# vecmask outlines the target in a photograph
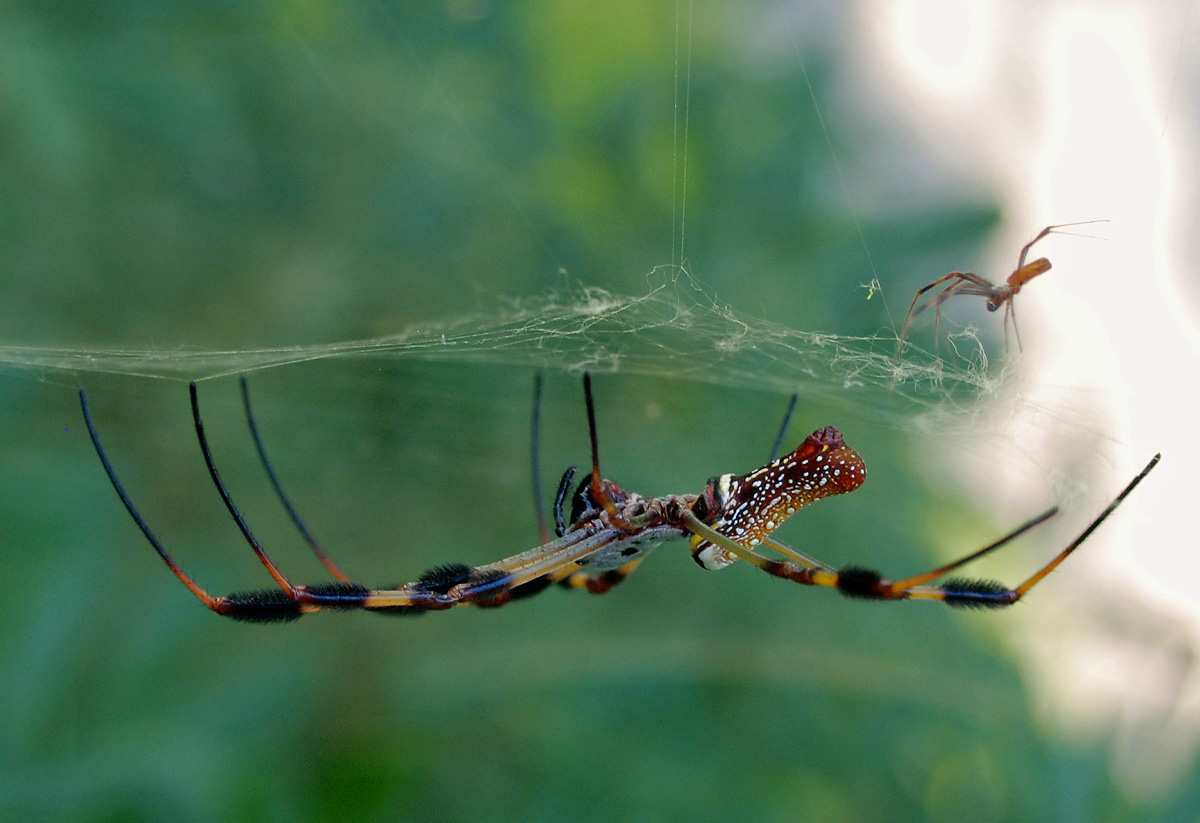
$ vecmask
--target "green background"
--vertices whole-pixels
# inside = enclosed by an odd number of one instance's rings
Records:
[[[944,177],[854,85],[844,18],[753,3],[703,4],[690,16],[670,3],[460,2],[410,9],[388,3],[312,2],[4,5],[0,18],[0,343],[164,351],[324,343],[389,334],[580,282],[642,295],[653,267],[679,260],[736,310],[794,327],[865,336],[890,328],[884,305],[859,287],[882,272],[895,311],[922,282],[972,260],[997,216],[991,195],[951,178],[897,201],[911,165]],[[1195,775],[1153,802],[1124,795],[1110,773],[1107,746],[1066,741],[1041,727],[1004,635],[1006,615],[953,612],[930,604],[869,605],[786,585],[740,565],[718,574],[701,573],[679,544],[656,553],[629,582],[603,598],[555,590],[496,612],[467,609],[410,620],[322,614],[288,626],[245,626],[211,616],[165,571],[119,505],[82,430],[75,391],[85,385],[113,460],[142,511],[185,568],[216,594],[269,583],[223,511],[194,444],[183,381],[13,368],[0,372],[0,580],[0,816],[7,820],[1177,820],[1200,814]],[[395,584],[438,562],[486,563],[537,543],[527,470],[530,369],[491,363],[357,357],[274,369],[251,376],[261,427],[285,484],[335,559],[364,584]],[[834,564],[863,563],[900,576],[938,563],[929,545],[961,532],[964,552],[995,535],[995,527],[950,490],[919,481],[904,425],[837,396],[804,397],[790,440],[833,422],[868,460],[872,477],[860,493],[806,510],[780,536]],[[596,376],[602,458],[609,477],[643,493],[697,492],[710,474],[750,470],[765,460],[787,396],[616,372]],[[200,385],[217,461],[258,535],[297,580],[322,580],[256,464],[232,378]],[[550,362],[546,380],[543,486],[588,455],[576,364]],[[1038,561],[1029,549],[993,573],[1012,578]],[[1024,608],[1070,584],[1060,572]]]

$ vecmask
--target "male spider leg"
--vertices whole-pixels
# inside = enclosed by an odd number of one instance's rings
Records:
[[[1029,251],[1034,245],[1050,234],[1061,234],[1082,237],[1091,237],[1095,239],[1095,236],[1072,232],[1064,232],[1060,229],[1078,226],[1110,222],[1106,219],[1082,221],[1047,226],[1022,248],[1017,267],[1018,272],[1025,268],[1025,261]]]
[[[1107,222],[1107,220],[1092,220],[1047,226],[1022,248],[1018,260],[1017,267],[1002,285],[994,290],[993,294],[988,296],[987,307],[989,311],[996,311],[1002,302],[1005,306],[1004,326],[1006,348],[1008,341],[1008,325],[1011,317],[1014,332],[1018,345],[1018,350],[1023,350],[1015,315],[1015,297],[1027,283],[1051,270],[1052,265],[1049,259],[1042,257],[1027,263],[1026,259],[1033,246],[1050,234],[1060,234],[1084,237],[1091,236],[1079,233],[1062,231],[1062,229],[1076,226]]]
[[[267,454],[252,409],[247,380],[243,375],[240,380],[240,384],[245,414],[252,438],[261,462],[280,500],[293,523],[319,560],[339,582],[346,583],[352,582],[325,552],[311,533],[284,490],[272,463]]]
[[[898,338],[896,355],[897,359],[902,352],[905,339],[912,324],[917,318],[931,307],[935,309],[935,349],[940,346],[941,310],[942,304],[952,297],[959,295],[991,297],[996,289],[989,281],[971,272],[951,272],[918,290],[914,297]],[[950,281],[955,281],[946,286],[942,291],[920,302],[922,297],[930,291],[935,289]]]
[[[1004,319],[1005,339],[1005,346],[1007,347],[1008,341],[1007,332],[1010,319],[1011,319],[1014,335],[1018,345],[1018,351],[1023,351],[1023,348],[1015,315],[1015,302],[1011,297],[1006,301]]]
[[[907,334],[914,320],[929,307],[929,301],[922,305],[918,311],[917,306],[919,300],[928,292],[946,282],[957,277],[959,273],[953,272],[919,289],[915,294],[897,340],[896,359],[900,357]]]

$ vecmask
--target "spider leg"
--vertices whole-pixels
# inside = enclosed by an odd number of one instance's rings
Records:
[[[989,281],[970,272],[958,273],[962,279],[959,283],[949,288],[950,294],[945,296],[939,295],[934,300],[943,302],[950,297],[957,296],[971,296],[990,297],[996,293],[997,287]]]
[[[808,568],[833,572],[834,568],[800,552],[770,535],[762,537],[762,544],[803,567]]]
[[[240,380],[241,391],[246,418],[257,453],[277,495],[295,526],[320,561],[339,582],[350,583],[350,578],[346,576],[322,548],[311,533],[284,490],[272,463],[267,454],[252,409],[247,380],[243,375]]]
[[[1032,247],[1041,240],[1050,234],[1055,232],[1059,228],[1076,225],[1082,225],[1082,223],[1068,223],[1070,224],[1051,225],[1044,228],[1030,241],[1022,247],[1018,261],[1017,270],[1024,268],[1027,255]],[[1084,221],[1087,222],[1095,222],[1093,221]]]
[[[1059,565],[1074,551],[1103,523],[1134,489],[1154,468],[1162,456],[1157,453],[1104,510],[1065,548],[1050,561],[1017,587],[1010,589],[995,581],[952,579],[939,586],[927,586],[919,585],[976,558],[998,546],[993,545],[980,550],[936,572],[893,585],[896,595],[908,599],[930,599],[941,600],[951,606],[971,608],[1000,608],[1017,602]],[[1041,521],[1035,519],[999,542],[1006,542]],[[1048,517],[1049,512],[1040,519]]]
[[[1155,467],[1161,458],[1161,453],[1155,455],[1147,464],[1096,519],[1091,522],[1088,527],[1057,556],[1023,583],[1019,585],[1015,591],[1018,598],[1024,595],[1070,555],[1078,546],[1084,542],[1133,490]]]
[[[565,520],[563,508],[565,500],[570,490],[570,484],[576,472],[575,466],[569,466],[562,476],[555,497],[554,506],[555,528],[556,535],[561,538],[565,535],[567,526]]]
[[[915,294],[900,334],[899,338],[902,342],[912,322],[928,308],[933,298],[925,302],[918,310],[917,305],[923,295],[949,281],[954,280],[960,282],[963,278],[963,274],[958,272],[952,272],[919,289]],[[953,288],[958,283],[952,283],[947,289]]]
[[[544,590],[554,583],[576,588],[587,588],[595,593],[609,590],[623,580],[637,565],[640,559],[625,565],[630,568],[618,577],[614,577],[619,570],[611,570],[598,576],[568,568],[542,577],[513,588],[508,599],[516,599],[531,596]],[[540,429],[542,386],[543,375],[540,371],[535,374],[534,381],[530,432],[531,448],[531,472],[533,480],[533,494],[539,532],[543,546],[551,541],[545,514],[541,489],[540,446]],[[572,466],[566,469],[559,482],[554,499],[553,509],[556,537],[561,538],[565,535],[567,526],[563,509],[576,468]]]
[[[534,375],[533,394],[530,429],[530,446],[532,487],[538,531],[543,544],[551,542],[545,512],[541,484],[540,447],[541,407],[543,374],[539,371]],[[562,536],[561,528],[557,535]]]
[[[1025,268],[1025,261],[1028,253],[1033,246],[1050,234],[1065,234],[1086,237],[1096,237],[1093,235],[1079,234],[1072,232],[1062,232],[1061,229],[1084,225],[1110,222],[1105,219],[1082,221],[1047,226],[1022,248],[1019,258],[1017,270]]]
[[[838,587],[839,574],[837,570],[798,552],[772,538],[763,538],[763,544],[784,554],[788,559],[782,561],[768,557],[739,543],[706,525],[690,511],[683,511],[681,516],[684,526],[694,534],[724,549],[769,574],[802,584]]]
[[[591,483],[591,490],[592,498],[603,507],[609,515],[614,515],[616,511],[616,506],[609,493],[607,485],[603,482],[599,468],[597,428],[590,372],[585,372],[583,376],[585,399],[588,420],[592,462]]]
[[[531,468],[533,495],[539,534],[543,544],[551,542],[545,515],[541,486],[540,443],[540,430],[542,386],[542,372],[535,373],[530,431],[531,449]],[[570,483],[576,471],[575,467],[571,466],[563,473],[555,494],[553,509],[555,525],[555,535],[560,539],[566,532],[566,525],[563,508],[570,489]]]
[[[462,601],[458,604],[470,604],[485,608],[494,608],[541,593],[554,584],[577,588],[587,588],[591,593],[600,594],[605,593],[618,584],[636,568],[643,558],[639,558],[622,567],[597,575],[575,570],[576,565],[573,560],[567,567],[514,585],[502,578],[498,578],[495,586],[482,592],[472,592],[474,599]],[[402,612],[414,612],[413,606],[395,607]]]
[[[790,399],[786,410],[769,458],[767,462],[771,463],[778,457],[783,445],[786,433],[798,401],[798,393],[793,393]]]
[[[286,611],[288,600],[296,601],[300,608],[296,614],[330,608],[361,608],[385,614],[409,614],[470,603],[492,607],[537,593],[553,582],[546,570],[566,566],[573,569],[577,559],[610,541],[612,537],[604,534],[594,535],[581,531],[569,537],[489,566],[474,569],[464,564],[451,564],[430,569],[418,581],[389,589],[372,590],[344,579],[334,565],[326,564],[343,585],[293,586],[283,590],[284,598],[278,598],[273,591],[236,597],[253,601],[250,605],[269,604]],[[266,556],[233,503],[215,468],[200,419],[195,384],[191,391],[197,433],[212,478],[228,508],[247,540],[278,582],[282,577]],[[265,454],[250,410],[248,393],[243,379],[243,396],[256,445],[276,489],[296,524],[308,538],[308,533],[295,511],[289,504]],[[534,430],[532,434],[536,468],[537,420],[540,410],[540,382],[535,380]],[[561,513],[561,503],[574,468],[565,473],[555,504]],[[571,548],[582,543],[582,548],[562,556],[558,553]],[[323,552],[310,540],[319,557],[325,558]]]
[[[110,481],[127,511],[143,534],[162,559],[179,580],[206,606],[215,612],[221,613],[220,602],[221,598],[212,597],[202,588],[176,563],[133,504],[124,487],[115,472],[101,442],[90,412],[86,390],[81,388],[79,395],[84,422],[96,452]]]
[[[390,589],[372,590],[349,582],[330,561],[325,564],[341,582],[352,587],[344,601],[362,597],[361,608],[384,613],[405,614],[469,603],[493,607],[540,592],[557,579],[552,573],[560,567],[575,568],[577,560],[614,539],[614,535],[602,531],[594,535],[582,530],[564,538],[562,505],[575,471],[573,466],[564,473],[555,498],[556,524],[559,540],[549,541],[541,500],[539,447],[540,429],[541,374],[535,376],[531,435],[534,494],[543,546],[487,566],[473,569],[465,564],[452,564],[432,568],[416,582]],[[281,578],[232,502],[216,471],[202,427],[194,382],[191,393],[197,431],[210,473],[228,508],[247,540],[278,582]],[[284,493],[265,453],[250,411],[249,397],[244,378],[242,383],[247,415],[260,456],[277,491],[295,522],[324,563],[328,559],[312,539]],[[305,594],[329,594],[326,587],[294,587],[283,590],[291,597],[312,606],[324,605],[309,601]],[[344,605],[324,607],[354,608],[359,606],[348,602]],[[432,591],[443,596],[432,601],[427,595]],[[577,545],[583,546],[564,555],[559,554]],[[593,457],[595,452],[593,423]]]
[[[292,620],[301,615],[301,611],[315,610],[307,601],[303,603],[297,597],[305,587],[292,587],[292,592],[278,589],[219,597],[211,595],[201,587],[176,563],[136,508],[117,475],[103,447],[90,412],[86,391],[80,389],[80,401],[85,424],[94,447],[109,479],[127,511],[148,541],[177,578],[210,610],[220,615],[237,619],[261,622]],[[349,600],[361,599],[360,592],[366,591],[363,587],[348,583],[336,583],[313,587],[311,599],[324,599],[327,608],[353,608],[354,605],[339,605]]]
[[[939,586],[925,585],[936,579],[1007,544],[1056,514],[1058,509],[1054,508],[1027,522],[998,540],[951,563],[921,575],[893,582],[872,570],[856,566],[849,566],[835,570],[809,558],[772,539],[764,540],[765,545],[785,555],[785,560],[770,558],[743,546],[707,526],[688,511],[681,517],[688,529],[772,575],[804,585],[814,585],[835,588],[848,597],[883,600],[922,599],[940,600],[951,606],[973,608],[1000,608],[1017,602],[1079,547],[1113,512],[1158,463],[1161,457],[1158,453],[1101,513],[1063,550],[1022,584],[1011,590],[998,582],[987,580],[951,579]]]
[[[193,380],[188,386],[195,429],[202,453],[211,478],[229,513],[255,554],[279,586],[291,599],[296,599],[296,588],[282,573],[253,534],[241,513],[234,503],[216,468],[205,432],[199,409],[197,384]]]
[[[278,590],[235,595],[220,600],[229,601],[226,611],[218,612],[238,619],[262,622],[293,619],[307,613],[325,610],[362,609],[379,614],[405,616],[469,605],[492,608],[539,593],[553,583],[559,569],[577,569],[578,561],[617,538],[616,530],[608,529],[590,535],[581,531],[504,561],[477,567],[456,563],[437,566],[427,571],[416,581],[389,588],[371,589],[355,584],[330,584],[294,587],[295,597]],[[263,604],[274,609],[271,613],[263,609]],[[531,555],[538,555],[536,562],[528,560]]]
[[[366,591],[362,608],[403,613],[428,610],[440,610],[462,605],[496,607],[540,592],[561,578],[559,571],[573,572],[587,555],[618,539],[620,532],[614,529],[603,529],[591,535],[582,529],[543,546],[488,565],[473,568],[464,564],[453,564],[429,570],[416,584],[409,584],[389,590]],[[436,597],[422,596],[431,591],[437,593]]]
[[[371,589],[358,584],[335,583],[293,587],[292,593],[276,589],[236,594],[214,599],[217,613],[239,620],[253,622],[287,621],[318,611],[360,609],[383,615],[409,616],[467,605],[491,608],[538,593],[554,582],[553,574],[563,568],[576,568],[578,560],[617,538],[617,533],[610,529],[589,535],[581,531],[509,560],[538,553],[541,561],[515,564],[512,570],[504,568],[505,561],[478,567],[455,563],[436,566],[422,574],[418,580],[389,588]]]
[[[1015,303],[1011,296],[1005,305],[1004,325],[1005,333],[1005,342],[1006,348],[1008,339],[1007,332],[1010,319],[1011,320],[1014,333],[1018,346],[1018,351],[1024,351],[1019,333],[1019,329],[1015,315]]]
[[[593,594],[605,594],[625,580],[640,564],[645,559],[643,555],[617,568],[597,574],[578,571],[560,577],[556,580],[560,585],[570,588],[582,588]]]
[[[432,568],[415,581],[391,588],[373,589],[346,580],[312,585],[291,584],[269,557],[236,507],[215,465],[200,413],[195,382],[190,385],[191,404],[197,437],[211,477],[230,514],[260,561],[278,584],[278,588],[216,596],[209,594],[175,562],[132,502],[104,450],[89,409],[86,391],[80,390],[80,400],[85,424],[106,474],[130,516],[170,570],[206,607],[219,615],[250,622],[284,622],[316,611],[361,609],[384,614],[414,614],[466,605],[493,607],[534,594],[554,582],[575,573],[588,555],[627,535],[627,530],[610,527],[580,528],[552,542],[489,565],[474,568],[456,563]],[[679,532],[669,526],[644,530],[647,538],[663,538]],[[618,579],[601,575],[601,584],[615,585]],[[626,563],[624,575],[632,571]],[[569,484],[569,475],[561,485]]]
[[[846,594],[858,595],[858,591],[861,587],[861,578],[864,573],[870,575],[873,580],[882,580],[877,573],[851,566],[838,570],[806,556],[772,538],[763,540],[763,544],[785,555],[785,560],[774,559],[746,547],[710,528],[689,512],[684,512],[683,519],[686,527],[694,533],[715,544],[771,575],[804,585],[811,585],[835,588]]]
[[[952,297],[960,295],[989,297],[995,294],[995,286],[989,281],[971,272],[952,272],[917,290],[898,338],[896,357],[899,357],[908,331],[915,319],[931,307],[935,309],[935,343],[940,339],[941,305]],[[949,281],[953,281],[940,292],[921,302],[921,298],[930,291]]]
[[[763,544],[785,555],[786,560],[777,560],[741,546],[728,538],[706,527],[702,529],[691,524],[696,532],[771,575],[804,585],[822,586],[836,589],[846,596],[867,599],[891,600],[919,597],[951,600],[951,596],[941,591],[921,584],[942,575],[1007,543],[1055,514],[1058,510],[1052,509],[991,544],[949,565],[920,576],[893,583],[874,570],[852,565],[836,569],[814,560],[773,539]],[[957,586],[956,591],[979,586],[971,581],[950,581]],[[1000,585],[987,583],[988,589],[979,593],[995,594],[992,590]],[[1008,605],[1008,603],[997,603],[991,605]]]

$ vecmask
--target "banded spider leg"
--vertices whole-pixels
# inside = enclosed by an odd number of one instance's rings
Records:
[[[711,542],[772,575],[801,584],[835,588],[848,597],[878,600],[899,600],[916,599],[941,600],[949,606],[984,609],[1005,607],[1017,602],[1076,550],[1115,510],[1160,461],[1162,454],[1155,454],[1147,464],[1089,525],[1055,557],[1015,588],[990,580],[952,578],[939,585],[928,585],[957,569],[998,549],[1057,514],[1059,507],[1053,507],[990,544],[955,561],[922,574],[892,582],[873,570],[854,565],[834,569],[798,553],[769,536],[763,538],[763,544],[785,556],[784,560],[773,559],[750,549],[706,524],[685,516],[686,523],[695,536]]]

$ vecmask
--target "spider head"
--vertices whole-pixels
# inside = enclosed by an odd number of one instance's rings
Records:
[[[732,474],[710,477],[703,492],[696,499],[691,509],[692,513],[706,524],[710,524],[716,520],[722,512],[729,490],[731,481],[737,477]]]

